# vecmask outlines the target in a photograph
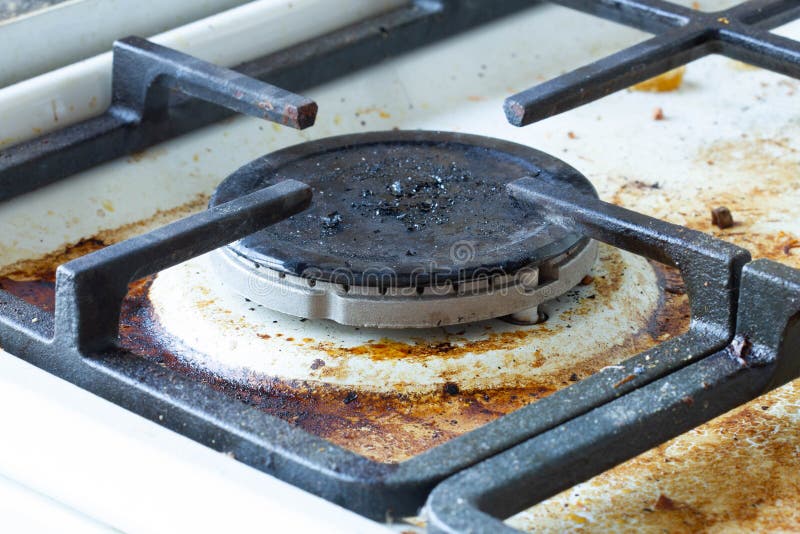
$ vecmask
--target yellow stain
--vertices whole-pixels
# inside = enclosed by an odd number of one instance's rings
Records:
[[[632,89],[637,91],[656,92],[667,92],[676,90],[681,86],[686,69],[686,66],[682,66],[632,86]]]
[[[102,202],[102,206],[106,211],[110,212],[114,212],[114,207],[111,201],[110,200],[106,200]]]
[[[377,113],[380,118],[385,119],[391,118],[391,115],[387,112],[379,108],[375,107],[365,108],[357,110],[356,115],[357,116],[366,114]]]
[[[734,69],[744,71],[753,71],[760,70],[760,68],[756,66],[736,60],[730,60],[730,64]]]
[[[574,513],[570,513],[567,517],[572,521],[577,523],[584,524],[588,523],[588,519],[584,517]]]

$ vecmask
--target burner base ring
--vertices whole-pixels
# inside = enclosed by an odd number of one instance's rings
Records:
[[[212,252],[212,261],[218,276],[236,292],[256,303],[286,314],[311,319],[328,319],[344,325],[381,328],[425,328],[466,323],[515,314],[557,297],[576,286],[590,271],[598,256],[597,241],[583,240],[573,248],[539,265],[521,269],[511,275],[480,278],[461,284],[448,283],[440,286],[379,288],[372,286],[351,286],[301,277],[273,270],[237,254],[228,247]]]

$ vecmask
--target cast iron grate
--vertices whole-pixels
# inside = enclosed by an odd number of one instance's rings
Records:
[[[793,0],[751,0],[718,12],[703,12],[661,0],[550,0],[555,3],[656,34],[653,38],[509,97],[504,106],[508,121],[517,126],[524,126],[593,101],[710,54],[719,54],[786,75],[800,79],[800,43],[768,31],[800,16],[800,2]]]
[[[653,394],[663,387],[677,391],[697,385],[682,380],[699,372],[712,379],[709,391],[691,391],[709,403],[702,411],[688,411],[679,424],[694,425],[799,373],[797,358],[789,352],[797,334],[796,314],[785,329],[784,315],[798,309],[797,272],[762,262],[748,264],[748,252],[698,232],[649,218],[557,186],[544,176],[515,182],[511,191],[523,202],[558,212],[566,223],[585,235],[680,268],[689,294],[692,322],[688,332],[485,426],[397,465],[381,464],[353,454],[178,373],[116,348],[120,303],[128,283],[246,235],[295,213],[311,201],[307,187],[297,182],[284,182],[70,262],[58,268],[55,313],[49,314],[5,292],[0,292],[0,337],[5,350],[128,409],[216,449],[233,452],[238,460],[376,519],[415,513],[437,482],[476,463],[463,477],[496,476],[495,468],[506,474],[491,485],[492,495],[467,495],[463,507],[454,512],[439,500],[454,493],[454,482],[448,482],[430,498],[435,527],[462,529],[455,516],[459,510],[487,526],[469,508],[496,502],[496,496],[528,486],[541,469],[569,468],[574,482],[661,440],[663,430],[639,432],[638,420],[622,421],[628,445],[615,454],[578,469],[554,447],[544,462],[520,462],[515,455],[563,433],[580,434],[586,417],[643,399],[652,410],[641,416],[659,424],[666,413],[676,413],[673,397]],[[526,7],[530,2],[418,2],[240,67],[238,74],[133,38],[115,45],[114,104],[104,115],[0,152],[0,198],[7,199],[115,157],[138,150],[219,119],[229,113],[222,106],[303,127],[313,122],[314,106],[310,100],[249,78],[268,78],[282,87],[305,87]],[[625,20],[655,30],[713,23],[703,14],[679,24],[671,4],[651,2],[570,2],[603,15],[625,14]],[[783,22],[798,12],[797,2],[754,1],[728,11],[735,35]],[[746,296],[739,318],[739,332],[753,344],[749,359],[726,350],[735,333],[737,294],[743,269]],[[574,443],[602,453],[617,434],[604,424]],[[700,34],[707,43],[734,38],[719,28]],[[787,54],[781,71],[797,76],[796,55]],[[725,386],[746,375],[759,379],[739,390]],[[159,79],[139,75],[143,64],[159,70]],[[179,80],[171,83],[182,95],[162,90],[163,77]],[[556,488],[546,483],[531,493],[537,499]],[[493,512],[499,517],[522,502],[513,500]],[[642,79],[674,64],[671,59],[642,74]],[[716,51],[710,43],[690,50]],[[575,77],[572,88],[584,83]]]
[[[706,235],[610,205],[561,184],[559,178],[544,172],[536,178],[523,178],[512,184],[512,191],[521,200],[569,216],[568,225],[590,237],[679,268],[686,286],[692,317],[689,331],[523,408],[399,464],[381,464],[341,448],[170,369],[116,348],[121,303],[130,282],[191,258],[288,217],[309,204],[311,191],[304,184],[288,180],[71,261],[57,269],[55,313],[49,314],[5,292],[0,292],[0,335],[5,349],[29,362],[150,419],[216,449],[233,453],[237,459],[370,517],[383,520],[387,515],[414,514],[437,482],[488,457],[567,422],[723,348],[733,336],[737,290],[741,269],[750,257],[746,251]],[[711,402],[726,403],[724,397]]]
[[[430,530],[437,532],[511,533],[517,531],[504,524],[502,520],[645,451],[795,378],[800,376],[800,272],[769,260],[756,260],[743,268],[736,336],[730,344],[699,361],[520,444],[446,480],[431,493],[427,507]]]

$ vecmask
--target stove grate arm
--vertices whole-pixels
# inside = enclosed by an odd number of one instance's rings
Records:
[[[743,268],[736,336],[729,345],[703,359],[511,448],[453,476],[437,486],[430,495],[426,506],[430,532],[510,533],[517,532],[502,520],[642,453],[729,410],[800,376],[800,271],[768,260],[755,260]]]
[[[317,111],[317,104],[312,100],[232,70],[224,68],[138,37],[133,36],[116,41],[113,48],[112,104],[109,111],[123,119],[132,122],[153,118],[160,118],[169,112],[169,95],[175,91],[225,107],[234,111],[301,129],[313,126]]]
[[[303,183],[293,180],[286,180],[237,199],[221,204],[154,230],[75,259],[59,266],[56,273],[55,342],[85,354],[113,347],[117,342],[122,301],[127,293],[130,283],[239,239],[307,208],[311,201],[311,189]]]
[[[789,0],[751,0],[719,12],[699,12],[661,0],[551,0],[561,5],[656,34],[653,38],[511,96],[503,103],[507,120],[515,126],[525,126],[586,104],[710,54],[720,54],[782,74],[800,79],[800,43],[771,33],[770,29],[800,17],[800,2]]]

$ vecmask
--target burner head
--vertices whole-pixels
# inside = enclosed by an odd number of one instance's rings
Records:
[[[296,315],[330,318],[348,324],[395,327],[451,324],[511,313],[536,305],[529,291],[554,277],[577,257],[584,275],[594,258],[594,245],[542,215],[523,208],[506,193],[505,184],[524,175],[562,181],[596,196],[589,180],[560,160],[528,147],[496,139],[443,132],[393,131],[334,137],[286,148],[249,163],[223,181],[210,200],[214,206],[290,178],[307,183],[314,190],[311,208],[230,245],[217,253],[217,264],[237,291],[264,305]],[[478,306],[479,297],[488,302],[487,294],[505,305]],[[521,294],[500,296],[494,289],[513,287]],[[337,308],[362,308],[357,319]],[[318,303],[298,305],[295,301],[308,297]],[[462,297],[468,296],[477,303],[471,308]],[[309,297],[322,291],[326,296]]]

